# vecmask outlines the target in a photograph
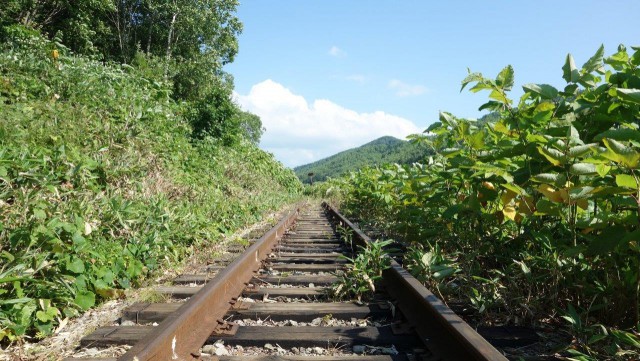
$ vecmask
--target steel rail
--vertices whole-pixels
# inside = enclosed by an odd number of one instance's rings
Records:
[[[300,210],[296,207],[275,226],[251,246],[238,258],[218,274],[182,306],[164,320],[139,342],[117,360],[123,361],[176,360],[195,360],[200,358],[200,349],[207,339],[218,326],[223,323],[223,317],[233,304],[233,300],[239,296],[267,256],[276,244],[277,240],[296,219]]]
[[[495,348],[431,292],[394,260],[391,260],[391,267],[383,272],[383,283],[389,294],[397,300],[399,308],[407,318],[427,347],[435,354],[446,359],[457,360],[507,360],[507,358]],[[373,241],[335,208],[325,202],[323,204],[338,220],[352,229],[358,244],[362,246]]]

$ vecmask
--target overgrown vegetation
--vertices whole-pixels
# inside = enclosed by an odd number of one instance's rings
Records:
[[[324,181],[328,178],[335,178],[368,166],[382,165],[388,163],[410,164],[413,162],[422,162],[430,152],[429,148],[421,144],[412,143],[389,136],[385,136],[358,147],[341,152],[327,158],[308,164],[293,168],[296,174],[301,181],[305,183],[311,183],[311,178],[315,181]],[[313,177],[309,178],[309,173],[313,173]]]
[[[259,117],[240,111],[230,99],[232,85],[216,67],[206,71],[205,52],[177,53],[180,44],[172,42],[170,59],[153,55],[154,45],[142,47],[152,51],[133,51],[114,56],[107,45],[83,47],[73,42],[70,50],[69,39],[99,41],[102,28],[93,24],[100,16],[87,11],[83,16],[68,13],[100,2],[73,7],[63,2],[34,2],[11,2],[0,14],[2,24],[0,55],[0,340],[3,345],[30,336],[43,337],[55,331],[60,322],[104,300],[123,296],[123,289],[141,284],[145,277],[162,267],[175,262],[244,225],[259,220],[265,213],[295,199],[302,186],[293,173],[256,146],[262,130]],[[90,32],[84,38],[53,33],[55,29],[68,33],[65,26]],[[201,79],[180,77],[187,67],[207,73]],[[44,23],[36,21],[47,8],[58,22]],[[236,2],[216,1],[212,10],[229,11],[224,5]],[[211,46],[217,57],[230,60],[231,55]],[[188,49],[203,49],[200,39]],[[74,21],[86,20],[84,27],[75,28]],[[160,32],[163,24],[158,17],[155,29]],[[38,29],[46,31],[53,39],[44,38]],[[216,36],[228,36],[218,28]],[[187,94],[197,88],[202,92]],[[151,6],[151,2],[134,2]]]
[[[564,323],[575,337],[567,351],[576,361],[609,358],[637,359],[640,355],[640,179],[640,49],[620,46],[614,54],[606,58],[602,47],[579,69],[570,54],[562,70],[567,86],[562,90],[546,84],[523,85],[524,94],[515,105],[508,95],[514,84],[514,72],[511,66],[504,68],[494,80],[473,72],[463,81],[462,88],[471,86],[471,92],[488,91],[490,100],[480,107],[498,114],[482,122],[458,118],[448,113],[441,113],[440,120],[428,128],[425,135],[415,137],[415,141],[429,145],[437,153],[424,164],[392,165],[365,169],[332,183],[333,188],[340,187],[345,195],[342,208],[415,245],[407,260],[410,269],[425,282],[439,290],[448,299],[468,299],[487,321],[512,324]]]
[[[382,272],[386,269],[390,267],[391,261],[389,254],[390,250],[385,248],[393,243],[393,240],[381,241],[377,240],[366,244],[364,247],[358,246],[358,251],[354,258],[344,257],[350,262],[345,265],[345,269],[338,281],[333,284],[331,289],[333,297],[337,299],[356,299],[359,303],[363,299],[367,299],[373,296],[376,291],[376,286],[382,278]],[[343,234],[343,241],[351,244],[351,240],[352,234]]]

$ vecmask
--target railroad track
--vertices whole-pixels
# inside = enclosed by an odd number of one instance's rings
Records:
[[[225,268],[204,269],[200,274],[183,275],[175,279],[172,286],[159,287],[157,291],[171,296],[171,302],[135,304],[125,310],[120,319],[120,325],[101,328],[82,339],[81,347],[108,347],[116,345],[132,345],[130,349],[116,360],[193,360],[197,359],[238,361],[295,360],[355,360],[376,361],[407,360],[506,360],[505,357],[394,261],[383,275],[383,286],[368,303],[334,302],[328,297],[327,288],[337,279],[347,260],[340,255],[352,256],[352,249],[341,241],[335,230],[338,223],[352,229],[354,242],[362,246],[371,240],[336,210],[326,205],[291,212]],[[103,361],[116,359],[75,358],[68,361]]]

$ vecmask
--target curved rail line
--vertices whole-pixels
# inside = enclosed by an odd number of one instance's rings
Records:
[[[346,260],[341,254],[351,256],[351,251],[340,240],[335,231],[337,222],[350,228],[358,245],[365,245],[372,240],[332,206],[323,203],[321,207],[301,215],[299,208],[289,213],[280,222],[212,278],[205,275],[183,275],[180,282],[207,282],[201,287],[173,287],[165,291],[178,298],[190,298],[183,303],[138,304],[126,310],[122,318],[136,324],[159,322],[158,326],[104,326],[82,340],[84,346],[105,346],[117,344],[134,345],[116,360],[136,361],[159,360],[324,360],[409,360],[404,354],[375,356],[352,354],[313,356],[213,356],[202,353],[202,345],[221,340],[228,344],[261,347],[267,343],[294,349],[330,344],[337,349],[362,345],[389,347],[394,351],[396,346],[407,355],[422,355],[420,359],[439,360],[507,360],[504,356],[395,261],[383,274],[384,293],[377,294],[369,304],[325,302],[326,293],[321,286],[330,284],[336,280],[335,272],[344,267]],[[272,327],[237,325],[227,319],[289,320],[287,326]],[[320,321],[332,317],[352,320],[351,326],[317,327]],[[371,325],[365,320],[381,317],[388,323]],[[364,319],[365,325],[353,325],[353,319]],[[284,298],[287,303],[277,303],[268,297]],[[274,287],[259,287],[260,282]],[[283,287],[275,287],[272,283],[281,283]]]

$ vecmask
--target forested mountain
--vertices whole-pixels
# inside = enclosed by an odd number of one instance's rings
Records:
[[[299,179],[306,183],[310,182],[308,174],[314,172],[313,181],[322,181],[329,177],[336,177],[353,170],[354,171],[366,166],[379,165],[389,163],[395,163],[406,164],[422,160],[429,152],[426,146],[420,144],[416,144],[389,136],[384,136],[359,147],[350,149],[312,163],[293,168]]]

